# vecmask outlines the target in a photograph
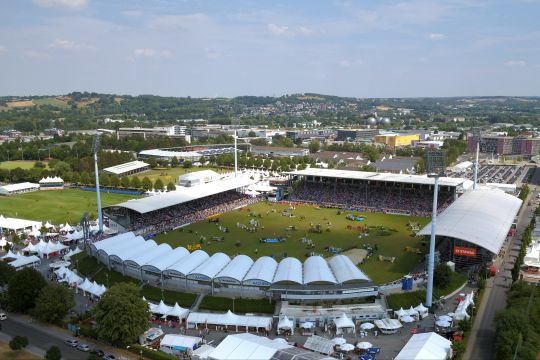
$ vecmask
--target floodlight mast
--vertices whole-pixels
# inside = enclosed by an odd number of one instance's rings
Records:
[[[475,140],[476,144],[476,157],[474,167],[473,189],[473,190],[476,189],[477,185],[477,177],[478,173],[479,157],[480,145],[481,137],[481,133],[480,129],[475,129],[473,135],[473,139]]]
[[[428,177],[434,178],[434,190],[432,214],[431,229],[430,243],[428,261],[428,281],[426,293],[426,307],[430,308],[432,306],[433,288],[434,272],[435,252],[436,230],[437,211],[438,195],[439,177],[444,176],[444,171],[445,167],[444,162],[444,152],[441,150],[428,150],[426,154],[426,168]]]
[[[97,201],[98,222],[99,228],[99,233],[103,233],[103,219],[101,206],[100,189],[99,179],[98,160],[98,153],[100,145],[100,141],[101,133],[97,131],[93,146],[93,152],[95,172],[96,193]]]
[[[235,129],[234,136],[234,177],[237,177],[237,132]]]

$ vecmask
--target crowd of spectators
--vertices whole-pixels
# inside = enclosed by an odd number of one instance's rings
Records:
[[[249,205],[254,203],[260,200],[232,190],[203,198],[191,201],[174,206],[144,214],[134,213],[131,214],[131,225],[129,230],[142,230],[144,234],[155,233],[159,233],[173,229],[180,226],[200,221],[214,215],[230,211],[238,207]]]
[[[302,182],[295,188],[291,190],[289,200],[301,202],[311,202],[324,206],[363,211],[380,211],[394,213],[405,213],[417,216],[427,216],[431,215],[433,196],[432,191],[415,188],[404,188],[388,186],[369,185],[360,187],[355,185],[341,184],[336,185],[320,183]],[[438,212],[444,209],[452,202],[452,194],[444,191],[439,191],[438,202]]]

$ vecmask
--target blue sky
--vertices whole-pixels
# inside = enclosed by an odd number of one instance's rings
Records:
[[[281,95],[290,93],[311,92],[354,97],[393,97],[491,95],[540,95],[540,0],[450,0],[354,1],[350,0],[306,1],[165,0],[123,1],[107,0],[4,0],[0,4],[0,95],[60,94],[75,91],[90,91],[124,94],[147,94],[202,97],[250,95]]]

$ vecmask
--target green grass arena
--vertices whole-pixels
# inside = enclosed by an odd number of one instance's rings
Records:
[[[409,222],[417,223],[422,226],[428,223],[430,219],[381,213],[343,211],[338,216],[339,210],[298,204],[292,211],[289,205],[261,202],[251,206],[215,216],[219,219],[219,223],[203,221],[166,233],[156,235],[152,238],[158,243],[167,243],[174,247],[182,246],[186,247],[200,244],[202,249],[208,253],[224,252],[229,255],[244,254],[255,259],[262,256],[273,256],[279,261],[284,255],[298,258],[303,261],[310,255],[333,256],[332,252],[328,251],[328,247],[341,248],[343,251],[368,245],[376,249],[371,257],[359,267],[377,283],[381,284],[401,278],[405,274],[411,272],[423,260],[423,255],[410,251],[405,251],[406,246],[426,252],[427,245],[421,245],[423,238],[414,236],[409,226]],[[250,220],[255,220],[260,224],[253,233],[236,226],[236,223],[251,227]],[[283,237],[285,241],[277,243],[261,243],[259,239]],[[365,217],[363,221],[350,220],[345,217],[350,214]],[[379,260],[379,255],[396,258],[393,262]],[[320,224],[321,232],[310,232],[310,226],[315,228]],[[312,245],[302,242],[302,237],[312,241]],[[228,232],[219,229],[219,226],[228,228]]]

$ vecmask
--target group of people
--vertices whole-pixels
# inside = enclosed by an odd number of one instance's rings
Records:
[[[170,230],[183,225],[201,221],[213,215],[230,211],[237,207],[249,205],[259,201],[260,199],[248,196],[233,190],[184,203],[164,209],[162,209],[145,214],[133,213],[131,219],[131,229],[144,229],[144,233],[159,233]]]
[[[290,201],[299,201],[314,202],[328,207],[350,208],[367,211],[401,212],[405,212],[411,215],[422,216],[429,216],[431,212],[433,195],[431,191],[422,190],[417,188],[403,188],[391,186],[365,185],[361,186],[346,184],[331,184],[307,182],[302,182],[290,192]],[[444,191],[439,191],[438,210],[441,211],[451,203],[452,197],[451,193]]]

